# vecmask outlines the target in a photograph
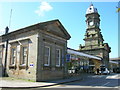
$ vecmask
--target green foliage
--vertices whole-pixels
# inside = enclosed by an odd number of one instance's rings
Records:
[[[118,8],[116,12],[120,12],[120,8]]]

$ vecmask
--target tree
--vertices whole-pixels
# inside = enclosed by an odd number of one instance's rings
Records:
[[[117,8],[116,6],[117,10],[116,12],[120,12],[120,0],[118,3],[118,7]]]
[[[116,12],[119,12],[120,11],[120,7],[119,9],[118,7]]]

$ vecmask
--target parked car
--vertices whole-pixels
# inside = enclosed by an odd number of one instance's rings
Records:
[[[99,74],[103,74],[107,75],[110,74],[110,70],[109,72],[108,68],[103,67],[101,68],[100,69]]]

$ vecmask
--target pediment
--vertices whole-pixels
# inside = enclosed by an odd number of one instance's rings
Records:
[[[40,30],[45,30],[45,31],[57,36],[61,37],[67,40],[69,40],[71,37],[67,31],[58,19],[57,20],[47,21],[48,22],[43,22],[36,24],[23,28],[17,30],[9,33],[1,36],[2,37],[4,41],[9,37],[19,34],[28,32],[33,31],[34,32]]]
[[[45,26],[45,30],[48,32],[60,37],[67,39],[67,40],[70,39],[71,36],[69,34],[60,22],[60,21],[57,20],[51,23],[49,23]]]

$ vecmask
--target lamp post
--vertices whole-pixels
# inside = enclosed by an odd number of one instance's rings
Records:
[[[7,76],[6,72],[7,64],[7,58],[8,46],[8,39],[6,39],[5,52],[5,56],[4,69],[4,76]],[[5,35],[8,33],[9,29],[7,26],[5,29]]]

